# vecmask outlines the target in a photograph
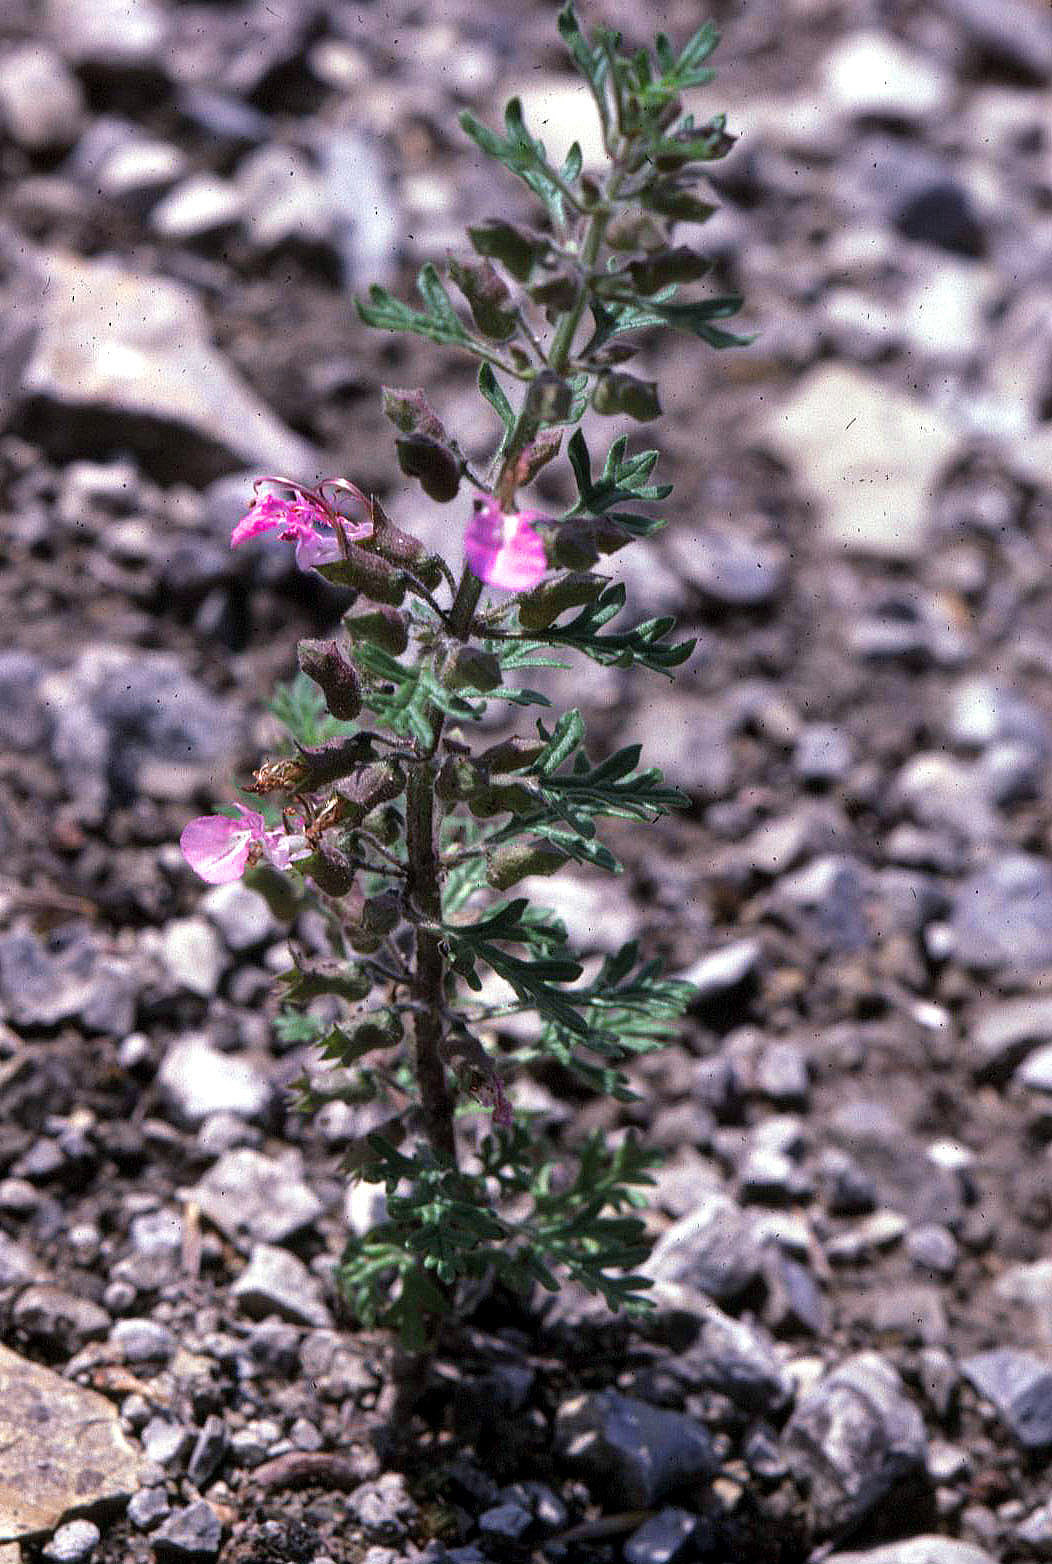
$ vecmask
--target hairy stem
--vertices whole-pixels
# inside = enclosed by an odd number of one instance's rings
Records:
[[[412,1067],[420,1089],[425,1133],[433,1151],[455,1162],[454,1105],[441,1055],[444,964],[439,936],[431,930],[417,925],[412,995],[420,1007],[415,1011],[413,1025]],[[434,817],[434,776],[431,762],[422,760],[411,768],[407,789],[407,839],[409,870],[408,891],[412,906],[432,924],[441,922],[439,870]]]

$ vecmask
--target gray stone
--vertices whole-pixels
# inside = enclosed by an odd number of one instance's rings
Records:
[[[326,200],[333,216],[336,243],[343,265],[345,284],[390,276],[404,227],[396,192],[392,190],[386,163],[379,147],[354,130],[319,125],[317,151]]]
[[[794,769],[804,781],[812,783],[832,783],[842,780],[846,775],[852,762],[852,750],[850,740],[842,728],[828,723],[812,723],[803,728],[798,738],[793,757]]]
[[[37,693],[37,686],[45,671],[43,663],[30,653],[11,650],[0,653],[0,746],[22,752],[30,752],[40,747],[46,740],[48,721],[42,702]]]
[[[193,1446],[194,1440],[191,1430],[168,1416],[156,1415],[148,1420],[141,1432],[141,1440],[144,1453],[150,1461],[161,1467],[168,1469],[180,1468],[184,1465]]]
[[[757,421],[760,438],[789,464],[822,506],[822,539],[832,547],[891,559],[916,560],[924,554],[930,509],[938,481],[959,447],[959,436],[946,417],[859,370],[843,365],[823,365],[811,371],[780,408]]]
[[[294,1324],[324,1327],[332,1325],[332,1317],[324,1301],[319,1282],[301,1261],[287,1251],[268,1244],[260,1243],[253,1247],[248,1265],[231,1289],[232,1295],[246,1313],[256,1318],[275,1313]]]
[[[50,1564],[81,1564],[90,1558],[101,1539],[101,1531],[93,1522],[82,1519],[71,1521],[59,1527],[44,1548],[42,1556]]]
[[[753,1083],[755,1092],[782,1107],[806,1108],[810,1093],[809,1057],[797,1043],[786,1040],[769,1044],[761,1053],[756,1065]]]
[[[995,838],[999,831],[998,819],[988,800],[989,792],[978,767],[942,753],[934,752],[915,755],[902,768],[893,782],[892,799],[900,807],[908,811],[919,825],[931,828],[947,828],[958,833],[969,842],[984,842]]]
[[[913,1265],[919,1270],[931,1271],[942,1277],[951,1277],[956,1269],[959,1257],[959,1247],[955,1238],[946,1228],[938,1224],[925,1224],[912,1230],[907,1237],[905,1247]]]
[[[267,1117],[273,1103],[273,1088],[256,1067],[241,1056],[220,1053],[202,1037],[192,1036],[174,1044],[165,1056],[157,1076],[158,1087],[180,1120],[196,1126],[215,1113],[231,1113],[250,1120]]]
[[[868,869],[851,856],[831,854],[817,859],[802,869],[780,879],[772,893],[772,904],[802,935],[824,949],[848,953],[866,948],[873,940],[865,912],[870,876]]]
[[[271,142],[248,154],[237,167],[236,183],[244,202],[246,226],[254,242],[262,248],[270,248],[292,239],[320,242],[331,235],[333,220],[324,182],[304,156],[295,149]]]
[[[398,1472],[387,1472],[377,1479],[363,1483],[349,1495],[346,1502],[349,1512],[370,1535],[389,1540],[404,1537],[409,1524],[417,1514],[417,1506],[407,1489],[405,1478]]]
[[[113,443],[134,451],[160,477],[199,484],[248,464],[307,480],[320,474],[319,457],[307,443],[289,430],[239,378],[212,344],[211,330],[199,301],[187,287],[166,278],[126,272],[111,260],[83,260],[57,255],[47,258],[48,289],[42,290],[39,332],[22,381],[23,411],[35,436],[64,458]]]
[[[905,1483],[914,1484],[925,1479],[925,1435],[922,1417],[905,1394],[900,1378],[890,1363],[876,1352],[866,1352],[844,1360],[801,1397],[782,1434],[781,1449],[795,1477],[808,1486],[810,1519],[817,1535],[827,1535],[857,1523],[875,1509],[893,1501],[895,1490]]]
[[[681,1484],[711,1478],[719,1466],[708,1431],[699,1423],[682,1413],[667,1411],[610,1390],[577,1395],[559,1405],[555,1421],[555,1443],[560,1456],[587,1474],[594,1487],[620,1506],[647,1508]]]
[[[228,947],[235,951],[248,950],[274,937],[279,927],[264,898],[238,881],[227,884],[214,886],[201,900],[200,909],[219,929]]]
[[[114,801],[125,803],[141,793],[160,799],[188,801],[201,786],[215,781],[232,766],[243,722],[232,707],[188,675],[176,656],[105,645],[88,648],[70,668],[45,680],[40,689],[54,719],[52,755],[78,805],[102,812]]]
[[[533,1517],[528,1509],[517,1503],[507,1502],[484,1511],[478,1517],[478,1525],[480,1532],[496,1540],[502,1540],[514,1543],[520,1539],[533,1523]]]
[[[648,1259],[640,1269],[655,1282],[671,1282],[685,1285],[721,1302],[736,1299],[758,1280],[762,1271],[762,1252],[749,1221],[729,1198],[712,1192],[693,1211],[672,1226],[662,1235]]]
[[[186,154],[171,142],[135,135],[123,140],[101,159],[97,174],[97,186],[101,193],[110,199],[121,201],[135,201],[154,196],[172,185],[184,174],[187,164]]]
[[[724,531],[677,529],[664,541],[679,574],[708,603],[721,608],[756,608],[771,603],[782,591],[786,577],[787,562],[784,550],[778,545],[752,539],[743,534]]]
[[[237,1148],[223,1156],[193,1188],[192,1195],[206,1217],[240,1248],[247,1250],[255,1243],[282,1244],[314,1223],[323,1210],[321,1202],[300,1176],[282,1164],[250,1148]]]
[[[210,1414],[206,1419],[192,1450],[187,1466],[187,1477],[199,1490],[204,1488],[214,1479],[226,1456],[229,1440],[227,1428],[222,1418],[215,1414]]]
[[[117,1410],[102,1394],[86,1390],[0,1346],[0,1543],[52,1531],[69,1511],[98,1504],[123,1502],[138,1487],[143,1461],[121,1430]]]
[[[107,953],[86,930],[72,924],[46,942],[33,933],[14,932],[0,936],[0,1008],[15,1025],[50,1028],[68,1020],[79,1020],[87,1030],[119,1035],[133,1025],[137,983],[131,965]]]
[[[153,1535],[153,1545],[157,1559],[175,1564],[212,1564],[218,1555],[221,1538],[221,1523],[215,1511],[205,1500],[199,1500],[181,1509],[174,1511]]]
[[[127,1517],[138,1530],[151,1531],[167,1517],[171,1508],[166,1491],[163,1487],[145,1487],[133,1495],[127,1506]]]
[[[623,1550],[624,1564],[674,1564],[687,1554],[690,1542],[699,1527],[698,1517],[689,1511],[669,1506],[649,1518],[627,1541]]]
[[[940,0],[940,9],[954,22],[961,25],[972,42],[981,52],[1038,84],[1052,80],[1052,36],[1046,18],[1024,0],[961,0]]]
[[[39,1283],[30,1286],[18,1295],[12,1313],[13,1324],[35,1342],[53,1350],[60,1349],[68,1354],[77,1351],[90,1341],[100,1339],[108,1333],[112,1322],[107,1311],[89,1300],[75,1295],[54,1284]]]
[[[981,970],[1010,969],[1026,973],[1052,966],[1052,867],[1043,858],[1015,852],[1003,855],[967,878],[958,888],[951,924],[958,961]]]
[[[109,1335],[110,1343],[118,1349],[123,1360],[128,1363],[139,1363],[170,1359],[176,1351],[177,1339],[171,1330],[160,1322],[147,1318],[128,1318],[118,1321],[112,1328]]]
[[[764,1330],[753,1323],[733,1318],[711,1303],[702,1302],[696,1314],[699,1324],[698,1334],[690,1347],[677,1358],[674,1371],[690,1388],[717,1392],[751,1415],[775,1417],[784,1412],[792,1398],[792,1389],[774,1345]]]
[[[80,0],[47,0],[45,11],[48,29],[70,60],[116,67],[154,66],[164,39],[165,25],[163,14],[155,0],[94,0],[90,6],[84,6]]]
[[[980,1395],[992,1403],[1013,1439],[1024,1449],[1030,1451],[1045,1451],[1052,1447],[1052,1363],[1011,1347],[1004,1347],[974,1355],[961,1362],[962,1373]]]

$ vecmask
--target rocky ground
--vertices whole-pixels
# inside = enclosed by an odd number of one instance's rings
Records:
[[[610,833],[628,872],[614,887],[566,875],[546,885],[584,948],[601,952],[636,934],[700,986],[679,1040],[638,1068],[639,1105],[580,1102],[552,1079],[516,1082],[519,1099],[568,1136],[633,1124],[668,1154],[654,1198],[656,1316],[629,1328],[569,1293],[546,1310],[485,1303],[435,1363],[408,1462],[390,1470],[370,1435],[391,1391],[387,1344],[345,1319],[329,1282],[347,1224],[364,1220],[336,1172],[354,1115],[297,1120],[284,1091],[306,1062],[272,1032],[271,976],[287,961],[283,931],[241,886],[204,892],[174,845],[187,817],[221,801],[274,735],[264,702],[302,635],[330,628],[344,600],[266,545],[231,556],[226,540],[258,470],[347,471],[403,521],[436,536],[452,522],[399,478],[378,406],[378,383],[427,384],[447,424],[473,449],[493,433],[463,365],[363,330],[348,297],[374,279],[408,292],[416,266],[456,242],[464,221],[515,206],[454,128],[459,106],[491,118],[513,90],[556,147],[585,129],[554,39],[554,5],[525,4],[7,0],[0,25],[0,763],[0,1560],[321,1564],[559,1560],[758,1564],[980,1564],[1052,1558],[1052,862],[1052,589],[1052,21],[1046,0],[766,0],[710,7],[724,26],[720,80],[705,98],[743,138],[714,180],[724,207],[697,239],[747,297],[757,344],[723,356],[661,345],[668,415],[658,428],[676,525],[624,565],[639,613],[674,611],[700,648],[673,686],[596,669],[555,680],[556,699],[585,700],[596,748],[636,736],[693,805],[658,828]],[[698,24],[696,5],[672,0],[656,21],[676,36]],[[584,6],[634,32],[655,7]]]

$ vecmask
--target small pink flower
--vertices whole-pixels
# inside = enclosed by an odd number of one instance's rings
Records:
[[[264,816],[237,803],[242,818],[238,820],[222,815],[199,817],[187,823],[180,836],[180,847],[186,860],[199,876],[211,884],[229,883],[240,878],[246,869],[263,857],[280,870],[287,869],[292,862],[310,854],[305,838],[276,829],[267,829]]]
[[[335,529],[337,523],[349,540],[354,541],[370,536],[373,531],[371,521],[354,522],[339,514],[322,496],[321,490],[307,491],[290,484],[296,499],[286,500],[269,493],[257,496],[249,510],[232,530],[230,547],[235,547],[265,532],[277,529],[280,540],[295,543],[296,562],[303,571],[341,558],[339,535]]]
[[[532,510],[505,514],[493,496],[486,496],[476,502],[475,511],[465,534],[465,551],[468,565],[474,574],[488,585],[514,592],[524,592],[536,585],[548,568],[543,542],[530,523],[544,518],[542,513]]]

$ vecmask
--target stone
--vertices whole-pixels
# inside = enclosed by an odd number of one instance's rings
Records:
[[[60,44],[67,58],[78,63],[86,62],[113,67],[154,66],[166,32],[163,14],[156,0],[95,0],[87,8],[78,0],[46,0],[45,13],[48,30]]]
[[[51,1028],[69,1020],[78,1020],[86,1030],[118,1035],[129,1031],[134,1021],[137,982],[131,965],[106,953],[83,927],[69,924],[46,941],[29,932],[0,935],[0,1010],[18,1026]]]
[[[964,1038],[970,1050],[973,1070],[979,1080],[1004,1080],[1039,1045],[1052,1045],[1052,995],[1037,994],[988,1003],[970,1017],[964,1029]]]
[[[198,1500],[184,1508],[174,1511],[153,1534],[152,1543],[157,1560],[172,1564],[211,1564],[218,1556],[221,1538],[221,1523],[213,1507],[206,1500]]]
[[[109,1339],[125,1363],[136,1363],[166,1361],[175,1354],[178,1344],[177,1339],[171,1330],[161,1322],[146,1318],[126,1318],[117,1322],[110,1332]]]
[[[79,809],[103,811],[114,803],[127,804],[140,794],[188,803],[200,787],[211,785],[217,789],[232,768],[244,721],[234,708],[187,674],[176,656],[103,644],[88,649],[68,668],[44,680],[40,691],[53,719],[52,754]]]
[[[172,1109],[181,1121],[191,1125],[199,1125],[210,1116],[221,1112],[234,1114],[249,1120],[265,1119],[273,1107],[274,1092],[270,1082],[244,1057],[218,1052],[203,1037],[189,1036],[173,1044],[165,1056],[157,1075],[157,1085]]]
[[[791,1402],[791,1386],[773,1343],[760,1326],[732,1317],[712,1303],[702,1302],[697,1311],[698,1333],[689,1348],[677,1357],[674,1373],[692,1390],[700,1389],[717,1393],[751,1416],[777,1417]]]
[[[161,238],[184,243],[216,235],[236,227],[244,216],[245,204],[243,195],[233,183],[208,173],[192,174],[175,186],[154,207],[149,216],[149,227]]]
[[[517,1543],[533,1523],[533,1516],[528,1509],[515,1502],[507,1502],[484,1511],[479,1515],[477,1524],[481,1533],[498,1541]]]
[[[731,1301],[743,1294],[758,1280],[762,1272],[763,1256],[750,1223],[735,1203],[725,1196],[712,1192],[693,1211],[667,1229],[639,1270],[654,1281],[678,1283],[704,1294],[719,1302]]]
[[[1013,1078],[1021,1086],[1045,1093],[1052,1093],[1052,1044],[1045,1044],[1029,1054],[1016,1070]]]
[[[110,259],[88,260],[49,255],[36,340],[21,381],[22,419],[29,434],[64,459],[114,444],[134,451],[146,467],[163,480],[202,484],[248,464],[308,481],[321,474],[320,458],[308,443],[287,429],[231,368],[211,342],[211,328],[198,299],[188,287],[164,277],[129,272]]]
[[[959,362],[974,356],[987,342],[990,329],[987,316],[996,287],[995,275],[987,268],[968,260],[940,254],[937,263],[928,267],[897,307],[896,318],[899,328],[914,351],[938,362]]]
[[[96,177],[98,190],[110,200],[131,201],[153,197],[174,184],[186,172],[187,162],[185,153],[171,142],[135,135],[120,143],[101,161]]]
[[[950,926],[954,937],[956,958],[965,965],[984,971],[1006,969],[1027,974],[1052,965],[1052,868],[1043,858],[1014,851],[998,857],[966,878],[957,889]]]
[[[837,1552],[830,1557],[830,1564],[998,1564],[993,1556],[984,1549],[970,1543],[937,1535],[918,1535],[862,1551]]]
[[[30,152],[41,152],[68,147],[75,141],[80,130],[85,106],[82,88],[60,55],[45,44],[28,42],[8,49],[0,58],[0,120],[13,140]]]
[[[595,169],[606,163],[606,154],[590,88],[576,76],[546,74],[538,71],[514,86],[522,104],[524,120],[530,133],[544,143],[549,157],[557,168],[561,166],[574,142],[580,146],[585,169]]]
[[[951,88],[950,80],[941,68],[903,45],[886,32],[867,29],[847,31],[822,61],[821,73],[828,96],[839,110],[855,117],[876,117],[913,122],[925,121],[946,108]]]
[[[279,931],[279,926],[263,897],[239,882],[213,886],[202,898],[199,904],[201,912],[216,925],[230,950],[239,952],[251,949],[275,937]]]
[[[347,286],[390,278],[405,230],[397,192],[392,188],[386,160],[378,145],[351,128],[320,126],[315,147],[326,200],[332,215],[336,247],[342,262],[344,281]]]
[[[238,1148],[226,1154],[193,1188],[191,1193],[204,1215],[239,1248],[249,1249],[256,1243],[279,1245],[312,1225],[323,1210],[322,1203],[298,1175],[292,1173],[283,1165],[250,1148]]]
[[[914,1267],[919,1270],[932,1272],[941,1277],[951,1277],[956,1269],[959,1257],[959,1245],[950,1231],[939,1224],[924,1224],[912,1230],[907,1236],[905,1244],[906,1251]]]
[[[320,242],[331,236],[332,214],[323,181],[311,163],[296,149],[269,142],[246,156],[237,167],[236,182],[244,203],[245,223],[253,242],[267,250],[289,240]]]
[[[810,783],[827,784],[843,780],[849,770],[852,759],[852,748],[850,740],[842,728],[826,723],[812,723],[801,729],[793,755],[794,768],[803,781]]]
[[[81,1519],[71,1521],[59,1527],[43,1550],[42,1557],[49,1564],[82,1564],[91,1557],[101,1539],[101,1532],[98,1526],[87,1520]]]
[[[187,1466],[187,1477],[199,1490],[205,1488],[215,1477],[224,1461],[229,1443],[228,1431],[222,1417],[211,1413],[206,1419],[192,1450]]]
[[[169,976],[177,986],[203,998],[211,998],[216,994],[227,960],[222,944],[213,926],[204,917],[192,916],[173,920],[165,926],[160,945],[161,956]]]
[[[670,1506],[663,1508],[647,1520],[626,1542],[623,1551],[624,1564],[674,1564],[688,1554],[689,1545],[699,1526],[698,1516],[686,1510]]]
[[[44,706],[37,693],[37,686],[45,671],[44,664],[30,653],[10,650],[0,653],[0,746],[22,752],[32,752],[45,742],[49,725]]]
[[[75,1295],[52,1283],[39,1283],[28,1287],[17,1297],[12,1313],[13,1325],[38,1344],[52,1351],[60,1349],[68,1353],[76,1352],[90,1341],[102,1338],[108,1333],[112,1322],[107,1311],[89,1300]]]
[[[637,735],[643,743],[648,763],[660,766],[666,783],[681,788],[695,798],[717,798],[726,795],[734,786],[734,760],[728,719],[722,712],[714,711],[711,702],[690,699],[682,694],[669,698],[658,693],[645,703],[645,729]]]
[[[941,414],[853,367],[831,364],[812,369],[777,410],[758,418],[756,428],[760,441],[787,462],[802,485],[808,487],[821,511],[821,540],[831,548],[894,560],[915,561],[925,554],[931,505],[940,478],[961,446],[954,426]]]
[[[678,573],[709,605],[719,608],[759,608],[775,600],[784,587],[787,571],[787,559],[784,549],[776,544],[754,540],[743,534],[696,529],[677,530],[670,534],[664,545]]]
[[[978,1394],[992,1403],[1012,1438],[1026,1451],[1047,1452],[1052,1446],[1052,1363],[1010,1346],[972,1355],[961,1363],[961,1372]]]
[[[84,1389],[0,1346],[0,1543],[52,1532],[70,1510],[124,1502],[137,1488],[144,1461],[124,1435],[116,1408],[103,1395]]]
[[[272,1245],[260,1243],[253,1247],[248,1265],[231,1289],[232,1295],[245,1313],[257,1319],[275,1313],[294,1324],[323,1328],[332,1325],[332,1316],[324,1301],[318,1280],[296,1256]]]
[[[555,1419],[555,1444],[560,1456],[585,1473],[595,1488],[619,1506],[647,1508],[680,1485],[713,1477],[719,1465],[709,1434],[699,1422],[681,1413],[664,1410],[611,1390],[574,1395],[559,1406]]]
[[[695,986],[696,992],[691,1001],[691,1008],[702,1009],[723,999],[755,978],[760,968],[762,957],[762,947],[757,939],[738,940],[706,954],[680,975],[681,979]]]
[[[170,1504],[165,1489],[161,1487],[146,1487],[138,1490],[132,1497],[127,1506],[127,1518],[139,1531],[150,1531],[162,1522],[170,1512]]]
[[[959,25],[980,53],[1023,75],[1025,80],[1040,85],[1052,81],[1052,38],[1046,17],[1026,0],[940,0],[940,9],[955,23]]]
[[[869,889],[869,870],[854,858],[841,854],[830,854],[815,859],[802,869],[779,880],[772,894],[772,904],[781,915],[808,940],[827,950],[849,953],[866,948],[873,940],[866,914],[866,900]]]
[[[877,1352],[864,1352],[843,1360],[800,1398],[780,1438],[782,1452],[796,1479],[807,1486],[811,1522],[816,1534],[825,1536],[861,1522],[872,1511],[894,1502],[895,1491],[904,1485],[926,1481],[924,1424],[920,1414],[907,1397],[896,1369]]]

